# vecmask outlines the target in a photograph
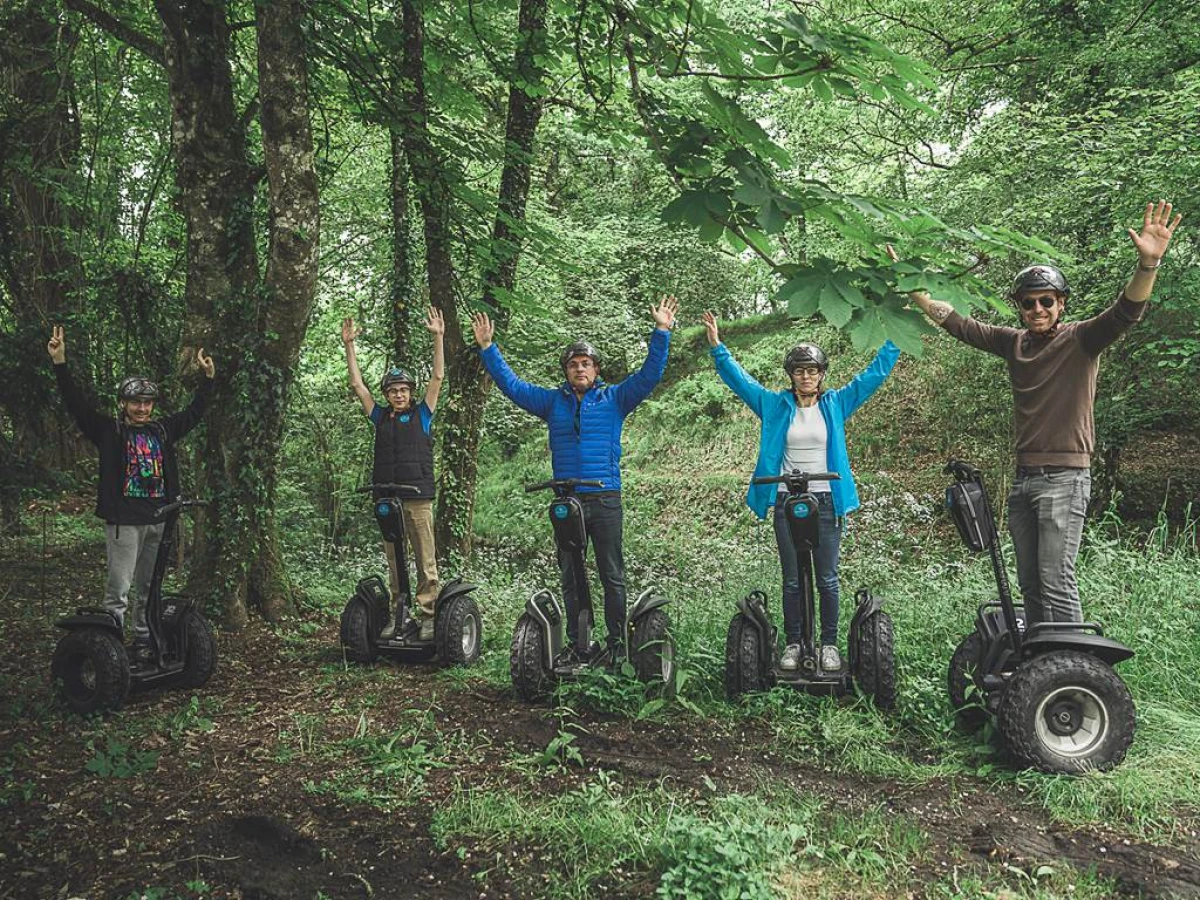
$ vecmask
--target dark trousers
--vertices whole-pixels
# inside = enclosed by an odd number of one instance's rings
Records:
[[[838,571],[840,555],[841,523],[834,512],[831,493],[815,494],[819,502],[819,545],[812,555],[819,597],[820,625],[819,640],[822,645],[837,645],[840,589]],[[798,643],[801,636],[801,595],[799,559],[791,535],[781,499],[774,508],[774,529],[781,562],[783,581],[783,606],[786,643]]]
[[[587,537],[595,553],[596,565],[604,593],[604,616],[610,642],[623,639],[625,629],[626,601],[627,594],[622,551],[623,514],[620,494],[599,495],[576,494],[583,506]],[[579,600],[572,554],[559,550],[557,556],[562,578],[562,590],[566,608],[568,633],[571,644],[578,645],[580,638],[578,631]]]

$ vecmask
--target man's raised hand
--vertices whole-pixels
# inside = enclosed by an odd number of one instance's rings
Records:
[[[1157,267],[1165,252],[1182,217],[1179,213],[1171,220],[1172,204],[1161,199],[1156,206],[1153,202],[1147,203],[1144,215],[1143,227],[1140,235],[1131,228],[1127,230],[1138,252],[1140,264],[1148,268]]]
[[[62,326],[53,326],[52,335],[47,345],[47,350],[54,364],[61,364],[65,363],[65,343],[64,330]]]
[[[494,326],[486,312],[476,312],[471,315],[472,327],[475,339],[480,349],[487,349],[492,343],[494,332]]]
[[[676,317],[680,305],[672,294],[664,297],[660,305],[651,307],[651,313],[657,327],[668,331],[674,326]]]

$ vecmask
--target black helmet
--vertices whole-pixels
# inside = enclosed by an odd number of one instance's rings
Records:
[[[158,389],[155,383],[141,376],[133,376],[123,379],[118,385],[118,398],[122,401],[137,399],[142,399],[154,401],[158,399]]]
[[[401,368],[393,366],[388,369],[384,374],[380,383],[380,390],[385,393],[389,387],[395,384],[408,384],[414,391],[416,387],[415,379],[405,370]]]
[[[600,357],[597,350],[589,343],[585,341],[578,341],[568,345],[562,352],[560,356],[560,367],[565,374],[569,360],[577,356],[585,356],[590,357],[597,368],[600,366]]]
[[[828,359],[826,355],[817,345],[810,343],[800,343],[791,348],[786,355],[784,362],[784,368],[790,377],[794,370],[802,366],[816,366],[823,374],[828,368]]]
[[[1065,300],[1070,294],[1070,288],[1063,273],[1056,266],[1039,264],[1028,267],[1022,270],[1015,276],[1010,294],[1010,299],[1016,302],[1025,292],[1039,290],[1053,290],[1061,294]]]

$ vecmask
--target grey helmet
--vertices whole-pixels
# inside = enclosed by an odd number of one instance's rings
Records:
[[[380,391],[386,393],[387,388],[395,384],[405,384],[409,385],[410,389],[415,390],[416,386],[416,382],[412,375],[400,367],[392,366],[384,374],[380,383]]]
[[[798,344],[791,348],[785,356],[784,369],[790,377],[796,368],[804,366],[815,366],[823,373],[827,371],[829,363],[826,354],[816,345],[808,342]]]
[[[1014,302],[1018,301],[1023,294],[1029,291],[1042,290],[1053,290],[1060,294],[1066,299],[1070,294],[1070,288],[1067,280],[1061,270],[1054,266],[1046,264],[1036,264],[1022,270],[1015,276],[1010,293],[1010,299]]]
[[[130,376],[120,382],[118,388],[118,399],[122,401],[141,399],[157,401],[159,393],[157,385],[149,379],[139,376]]]
[[[600,365],[600,357],[598,352],[593,345],[585,341],[578,341],[568,345],[560,355],[560,367],[565,374],[569,360],[578,356],[586,356],[592,359],[598,369]]]

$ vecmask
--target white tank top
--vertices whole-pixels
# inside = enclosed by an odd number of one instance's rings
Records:
[[[828,471],[827,453],[828,435],[825,420],[818,406],[808,407],[797,406],[786,436],[785,450],[780,475],[788,475],[797,470],[811,473]],[[826,481],[809,481],[809,490],[813,492],[831,492],[830,483]],[[780,492],[786,492],[786,485],[780,484]]]

